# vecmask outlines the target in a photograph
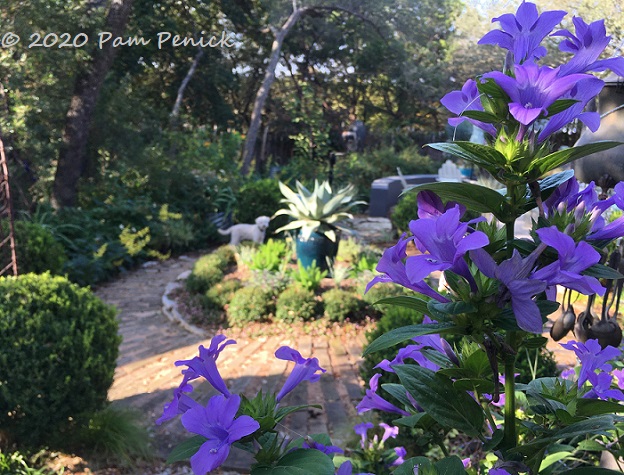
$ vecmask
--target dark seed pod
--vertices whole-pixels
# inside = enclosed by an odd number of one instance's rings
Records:
[[[584,343],[589,339],[588,332],[594,321],[593,316],[588,312],[581,312],[578,316],[575,323],[574,328],[574,333],[578,341]]]
[[[568,334],[568,332],[575,326],[576,316],[571,307],[567,311],[563,312],[560,316],[554,323],[550,330],[550,334],[554,341],[558,341]]]
[[[590,327],[587,332],[587,339],[597,339],[602,349],[608,346],[618,347],[622,340],[622,331],[614,317],[605,321],[599,321]]]

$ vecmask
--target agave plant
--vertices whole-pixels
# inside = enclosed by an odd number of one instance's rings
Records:
[[[289,216],[294,220],[275,231],[277,232],[300,229],[302,240],[308,240],[313,233],[322,234],[335,243],[337,238],[336,231],[340,230],[347,231],[338,223],[352,217],[348,210],[359,204],[365,204],[365,201],[354,201],[355,193],[355,186],[349,185],[334,193],[328,181],[319,182],[315,180],[314,188],[311,192],[299,182],[296,182],[297,193],[283,183],[279,183],[280,189],[285,198],[280,201],[289,207],[277,211],[273,217],[284,215]]]

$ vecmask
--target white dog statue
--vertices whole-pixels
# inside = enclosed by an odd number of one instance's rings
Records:
[[[218,228],[218,232],[222,235],[230,235],[230,245],[237,245],[244,240],[250,240],[259,244],[262,244],[264,240],[266,231],[269,225],[271,217],[261,216],[255,219],[255,224],[238,224],[223,230]]]

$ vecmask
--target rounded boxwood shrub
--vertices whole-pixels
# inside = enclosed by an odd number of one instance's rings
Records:
[[[203,256],[195,262],[193,269],[186,281],[186,287],[189,292],[204,294],[209,288],[223,280],[225,270],[229,264],[227,260],[222,255],[214,253]]]
[[[341,322],[348,318],[354,319],[358,317],[358,313],[362,310],[366,303],[360,299],[353,293],[342,289],[341,289],[335,288],[329,290],[323,294],[324,313],[330,321]]]
[[[242,326],[247,323],[267,321],[272,315],[275,309],[274,296],[272,291],[262,286],[248,286],[238,290],[234,294],[227,309],[227,315],[228,323],[232,326]]]
[[[242,287],[242,285],[240,281],[236,279],[228,279],[216,284],[207,290],[202,301],[202,306],[208,310],[219,310],[221,309],[232,300],[234,293]]]
[[[314,292],[305,288],[298,284],[294,284],[286,288],[279,296],[276,303],[276,320],[282,321],[288,323],[292,323],[298,321],[305,321],[315,319],[319,312],[319,303],[316,299]]]
[[[86,422],[94,412],[104,407],[113,378],[121,338],[117,334],[118,326],[114,308],[105,304],[88,289],[72,284],[64,277],[55,277],[47,273],[42,275],[28,274],[0,279],[0,393],[0,426],[15,443],[33,446],[58,442],[71,427]]]
[[[40,274],[48,271],[53,274],[61,274],[67,258],[64,247],[55,239],[50,231],[44,227],[38,224],[26,221],[15,221],[14,227],[16,246],[16,254],[19,274],[34,273]],[[3,222],[2,229],[5,236],[9,229],[7,224]]]

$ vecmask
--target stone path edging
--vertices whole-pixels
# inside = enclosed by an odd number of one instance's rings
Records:
[[[179,325],[192,334],[205,338],[209,337],[208,332],[188,322],[180,312],[178,309],[178,304],[176,300],[169,295],[174,292],[174,291],[184,287],[184,282],[192,272],[191,270],[187,270],[178,275],[175,280],[167,284],[161,299],[162,303],[162,313],[172,322]]]

